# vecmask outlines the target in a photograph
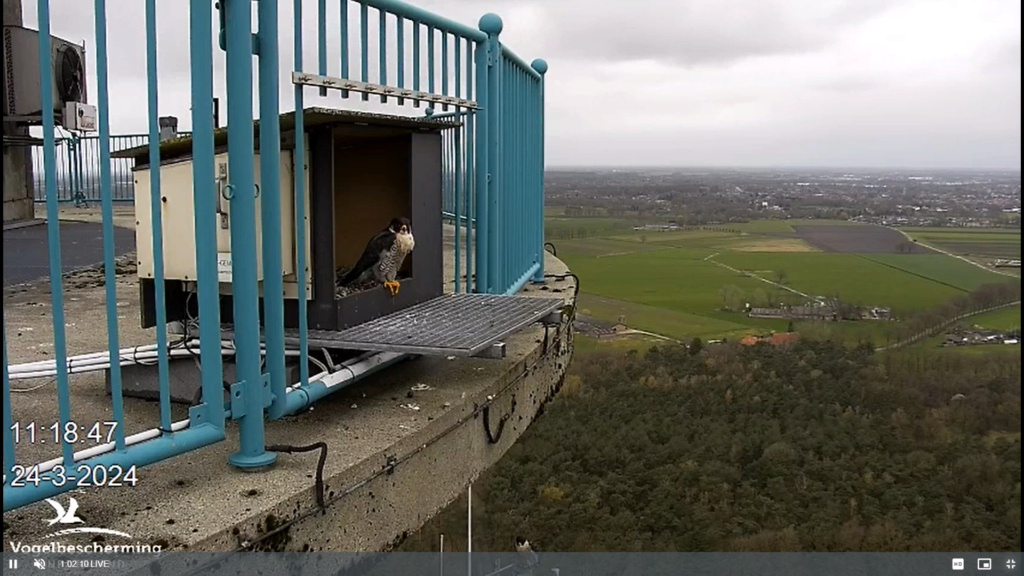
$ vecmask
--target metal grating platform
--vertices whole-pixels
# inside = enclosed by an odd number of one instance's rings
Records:
[[[564,305],[564,299],[460,293],[442,296],[342,331],[311,330],[307,333],[309,347],[371,351],[380,351],[429,355],[475,356],[507,336],[543,319]],[[293,345],[298,343],[298,330],[290,329],[285,331],[286,343]]]

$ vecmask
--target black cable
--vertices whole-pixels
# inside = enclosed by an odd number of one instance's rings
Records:
[[[327,444],[324,442],[317,442],[311,445],[303,446],[277,445],[269,445],[265,446],[265,450],[272,452],[283,452],[288,453],[305,452],[309,452],[320,449],[320,453],[315,474],[315,488],[317,504],[321,510],[326,507],[324,491],[323,473],[327,455]]]
[[[487,435],[488,440],[490,444],[495,444],[500,440],[506,423],[509,418],[508,413],[502,416],[499,422],[498,430],[496,435],[492,434],[489,421],[490,409],[489,403],[484,405],[482,411],[484,428]]]
[[[573,296],[571,306],[571,315],[570,322],[575,321],[578,303],[578,297],[580,290],[580,279],[576,274],[570,271],[563,274],[545,274],[544,278],[551,278],[563,280],[571,276],[575,281]]]
[[[557,252],[556,248],[554,244],[550,242],[545,242],[543,246],[546,250],[549,246],[550,248],[550,252],[553,256],[557,257]]]
[[[387,458],[385,465],[380,469],[326,500],[323,506],[316,508],[311,508],[299,513],[291,519],[282,523],[274,529],[259,535],[255,540],[248,542],[248,546],[240,546],[235,552],[252,549],[253,544],[271,537],[288,529],[294,524],[310,516],[347,496],[380,476],[393,473],[397,466],[441,440],[449,434],[470,420],[476,417],[497,398],[529,374],[540,362],[540,358],[526,368],[515,378],[510,381],[490,399],[469,413],[435,436],[399,458],[392,456]]]

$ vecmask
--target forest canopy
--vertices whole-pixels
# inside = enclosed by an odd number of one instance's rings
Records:
[[[682,346],[655,348],[646,353],[607,351],[579,354],[561,392],[504,458],[474,484],[474,550],[508,550],[512,537],[525,533],[540,551],[1020,551],[1020,358],[1018,354],[974,356],[915,349],[876,355],[869,347],[850,348],[827,342],[802,341],[791,347],[716,345],[695,353]],[[447,550],[465,550],[465,501],[463,497],[401,545],[404,550],[436,550],[439,532],[445,533]]]

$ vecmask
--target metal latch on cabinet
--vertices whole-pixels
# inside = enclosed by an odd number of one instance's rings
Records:
[[[224,209],[223,202],[228,191],[227,181],[228,181],[227,163],[220,163],[218,166],[218,175],[216,179],[216,189],[217,202],[216,211],[220,218],[220,228],[224,230],[229,229],[229,217],[227,213]]]

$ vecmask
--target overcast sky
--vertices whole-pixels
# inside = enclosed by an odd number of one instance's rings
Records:
[[[492,10],[504,18],[502,40],[526,61],[543,56],[547,61],[547,165],[772,166],[991,168],[1021,169],[1021,2],[1017,0],[420,0],[413,3],[475,27],[480,15]],[[115,133],[147,131],[143,3],[136,0],[107,0],[112,129]],[[158,1],[159,114],[179,116],[181,130],[189,130],[188,1]],[[51,0],[53,35],[86,43],[89,54],[89,98],[95,103],[95,39],[91,1]],[[282,110],[292,110],[292,1],[281,0]],[[304,0],[305,70],[316,72],[316,0]],[[338,1],[330,0],[329,75],[339,74]],[[306,90],[306,105],[380,110],[380,106],[333,96],[321,100],[315,89]],[[215,52],[215,91],[224,98],[223,51]],[[24,0],[26,26],[37,27],[36,2]],[[371,81],[376,81],[376,41],[371,41]],[[376,30],[377,18],[371,10],[370,30]],[[350,14],[354,24],[359,10],[353,5]]]

